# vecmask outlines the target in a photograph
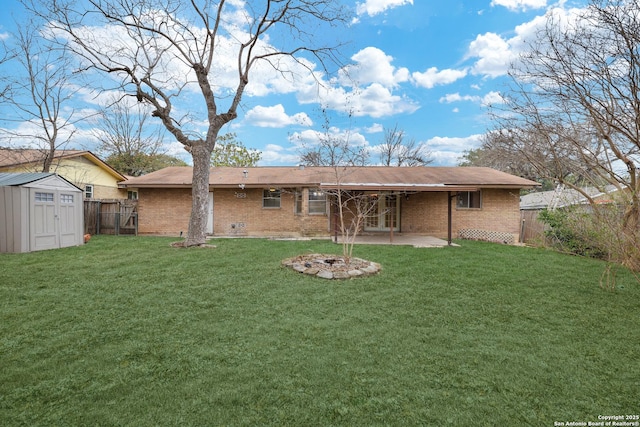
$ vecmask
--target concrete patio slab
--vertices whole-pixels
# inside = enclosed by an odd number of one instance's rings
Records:
[[[444,247],[448,246],[448,241],[430,236],[403,234],[395,234],[391,236],[385,233],[370,235],[357,235],[354,244],[370,244],[393,245],[409,245],[418,248],[431,248]],[[457,245],[452,243],[452,246],[459,246]],[[339,237],[339,242],[342,242]]]

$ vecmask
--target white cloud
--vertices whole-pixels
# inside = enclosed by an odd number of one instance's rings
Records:
[[[481,101],[482,105],[487,106],[506,103],[505,102],[505,100],[499,92],[495,91],[491,91],[484,96]]]
[[[394,95],[391,90],[377,83],[373,83],[367,87],[347,89],[343,87],[326,84],[320,87],[308,87],[306,91],[298,93],[298,101],[303,104],[309,104],[318,103],[324,108],[359,117],[367,116],[377,118],[401,114],[411,114],[419,108],[418,104],[405,96]]]
[[[295,132],[289,136],[289,141],[299,149],[314,147],[329,138],[338,140],[347,141],[353,146],[367,146],[368,144],[367,140],[361,133],[348,130],[340,129],[336,127],[330,127],[327,132],[323,132],[315,130],[305,130],[301,132]]]
[[[458,93],[447,94],[439,99],[439,102],[447,104],[451,103],[460,102],[471,102],[479,104],[485,106],[491,105],[500,104],[504,103],[504,99],[499,92],[492,91],[483,96],[473,95],[461,95]]]
[[[430,89],[437,85],[443,85],[452,83],[466,76],[468,71],[464,70],[457,70],[451,69],[439,70],[435,67],[431,67],[423,73],[418,72],[414,72],[412,76],[417,85],[425,88]]]
[[[263,127],[280,128],[292,125],[310,126],[314,124],[306,113],[298,113],[291,116],[287,115],[281,103],[270,107],[257,106],[247,112],[244,119],[247,123],[254,126]]]
[[[357,15],[362,15],[366,14],[371,17],[384,12],[389,9],[391,9],[409,4],[413,6],[413,0],[366,0],[362,3],[357,3],[356,9]]]
[[[430,139],[424,144],[434,160],[433,166],[455,166],[460,160],[464,152],[479,147],[482,141],[482,135],[476,134],[465,137],[435,137]]]
[[[477,36],[475,40],[470,43],[468,50],[467,57],[479,58],[472,68],[472,74],[493,77],[504,75],[507,71],[513,57],[513,53],[510,48],[509,42],[498,35],[494,33],[486,33]]]
[[[458,93],[453,93],[451,94],[447,94],[439,99],[440,104],[441,103],[450,103],[466,101],[475,102],[479,102],[480,98],[479,96],[475,96],[467,95],[463,96]]]
[[[345,66],[340,72],[341,78],[341,83],[349,86],[356,85],[366,85],[374,82],[390,88],[397,87],[399,83],[406,82],[409,78],[409,70],[406,68],[397,68],[391,64],[393,57],[387,55],[381,50],[375,47],[367,47],[354,54],[351,58],[355,64]]]
[[[557,7],[549,8],[545,15],[536,17],[530,21],[515,27],[514,31],[515,35],[508,39],[495,33],[489,32],[479,35],[469,45],[465,59],[475,58],[476,60],[471,69],[472,74],[493,78],[504,75],[510,66],[527,47],[528,43],[535,41],[537,32],[546,25],[549,19],[553,19],[555,23],[563,25],[575,19],[580,9],[574,8],[564,9],[562,0]]]
[[[372,126],[365,128],[365,132],[370,133],[380,133],[384,131],[384,128],[382,124],[378,123],[373,123]]]
[[[300,155],[277,144],[267,144],[263,150],[261,150],[261,160],[257,163],[261,166],[275,165],[296,164],[300,162]]]
[[[372,47],[368,47],[355,54],[352,58],[356,63],[345,67],[340,71],[340,77],[329,81],[324,81],[319,85],[311,82],[297,92],[297,99],[302,104],[311,104],[318,103],[324,108],[359,117],[365,116],[377,118],[399,114],[411,114],[419,108],[418,104],[405,96],[396,95],[392,91],[402,83],[410,80],[409,70],[405,68],[397,68],[391,64],[392,58],[379,49]]]
[[[546,7],[547,3],[547,0],[491,0],[491,6],[502,6],[512,11],[516,11],[518,10],[525,11],[531,9],[538,9]]]
[[[374,83],[367,87],[352,94],[351,102],[344,103],[344,99],[333,99],[341,104],[334,104],[332,108],[346,112],[351,112],[356,116],[367,116],[377,118],[399,114],[409,114],[414,112],[420,107],[409,99],[403,96],[394,95],[390,90],[377,83]]]

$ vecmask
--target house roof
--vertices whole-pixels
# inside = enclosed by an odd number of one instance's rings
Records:
[[[32,149],[16,149],[0,148],[0,168],[20,166],[24,166],[42,163],[46,154],[46,150]],[[90,151],[82,150],[57,150],[54,154],[54,160],[59,160],[77,157],[84,157],[93,163],[102,168],[112,175],[118,180],[124,180],[126,177],[106,163]]]
[[[573,189],[557,189],[552,191],[536,192],[525,195],[520,198],[520,209],[525,210],[536,210],[550,207],[557,208],[561,208],[569,206],[588,203],[587,198],[581,193]],[[589,187],[582,189],[593,198],[598,198],[618,190],[615,186],[607,186],[603,191],[594,187]]]
[[[344,188],[368,190],[420,191],[474,191],[480,188],[531,188],[539,185],[535,182],[489,168],[479,167],[385,167],[381,166],[338,168],[337,174],[334,167],[289,167],[249,167],[245,168],[215,167],[210,170],[209,184],[214,188],[264,188],[269,187],[284,188],[299,187]],[[121,184],[126,187],[145,188],[182,188],[191,187],[192,167],[169,167],[143,176],[129,179]]]

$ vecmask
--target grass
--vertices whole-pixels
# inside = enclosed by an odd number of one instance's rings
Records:
[[[630,273],[618,272],[616,292],[603,291],[599,286],[603,263],[542,250],[464,241],[460,247],[434,249],[382,246],[357,246],[353,255],[383,264],[380,275],[346,281],[330,281],[309,277],[279,266],[282,259],[308,252],[340,253],[341,248],[324,241],[215,240],[213,249],[175,249],[167,238],[94,236],[86,246],[25,254],[0,254],[0,425],[77,425],[106,426],[197,425],[260,426],[485,425],[551,426],[556,421],[597,421],[597,415],[639,414],[640,383],[640,290]]]

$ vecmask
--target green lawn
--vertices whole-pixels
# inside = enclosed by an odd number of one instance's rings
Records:
[[[555,421],[597,421],[598,415],[640,414],[640,288],[630,273],[618,272],[615,293],[598,287],[604,263],[537,249],[462,241],[459,247],[432,249],[390,246],[357,246],[353,255],[383,264],[380,275],[346,281],[330,281],[309,277],[279,266],[282,259],[308,252],[341,252],[341,248],[326,241],[274,241],[255,239],[214,239],[215,248],[175,249],[167,238],[94,236],[86,246],[25,254],[0,254],[0,426],[215,425],[242,426],[415,425],[438,426],[553,426]]]

